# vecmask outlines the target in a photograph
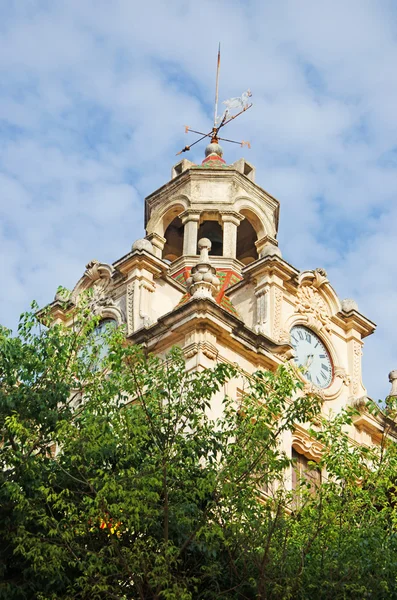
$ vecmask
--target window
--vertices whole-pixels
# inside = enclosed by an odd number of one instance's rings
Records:
[[[292,448],[292,458],[294,462],[292,466],[292,488],[296,489],[299,485],[300,480],[305,479],[310,485],[310,489],[314,492],[315,490],[321,482],[321,470],[315,465],[313,461],[297,451],[295,448]]]
[[[92,371],[95,371],[99,369],[104,359],[108,354],[109,348],[106,337],[111,331],[111,330],[117,327],[117,322],[113,319],[109,318],[105,318],[96,326],[90,336],[86,346],[81,352],[81,356]]]
[[[237,241],[236,258],[245,265],[247,265],[256,260],[257,260],[258,256],[257,250],[255,244],[257,237],[256,233],[250,221],[246,218],[241,223],[238,227],[237,234]]]
[[[165,260],[172,262],[178,258],[183,255],[183,249],[184,227],[180,218],[176,216],[169,225],[166,230],[164,234],[166,241],[163,251],[162,257]]]

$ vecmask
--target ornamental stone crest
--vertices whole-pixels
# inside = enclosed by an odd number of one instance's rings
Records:
[[[308,326],[316,328],[319,332],[323,329],[329,332],[331,331],[331,321],[325,301],[318,291],[328,280],[324,269],[317,269],[314,271],[307,271],[300,274],[299,279],[299,285],[296,298],[296,304],[295,311],[305,316],[307,320]]]
[[[86,269],[83,276],[75,288],[72,295],[72,300],[77,303],[81,294],[86,291],[88,292],[85,301],[87,307],[95,316],[103,313],[104,308],[108,307],[115,308],[115,304],[110,295],[112,275],[115,269],[109,264],[101,263],[97,260],[93,259],[86,265]]]

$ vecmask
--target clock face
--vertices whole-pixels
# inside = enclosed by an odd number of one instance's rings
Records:
[[[306,379],[321,388],[326,388],[331,384],[333,377],[333,370],[331,358],[323,343],[318,336],[309,329],[298,324],[291,329],[291,342],[296,354],[295,363],[303,369],[303,374]]]

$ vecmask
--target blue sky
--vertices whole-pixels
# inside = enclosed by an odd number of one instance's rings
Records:
[[[133,241],[143,235],[143,198],[168,180],[176,152],[185,145],[184,124],[206,129],[211,121],[217,44],[222,43],[221,99],[237,95],[249,87],[253,92],[254,108],[229,127],[228,136],[251,141],[252,150],[227,145],[225,159],[230,163],[243,155],[257,167],[257,182],[281,202],[279,244],[285,258],[300,269],[324,267],[340,298],[354,297],[361,311],[379,325],[376,333],[367,340],[364,350],[364,382],[373,398],[385,397],[389,388],[387,373],[397,366],[397,200],[397,13],[392,0],[357,0],[325,2],[311,0],[203,1],[70,0],[60,3],[43,0],[9,0],[0,4],[0,277],[0,322],[12,327],[34,297],[41,305],[51,301],[58,285],[73,287],[91,258],[111,263],[128,251]],[[204,148],[200,147],[188,157],[199,162]]]

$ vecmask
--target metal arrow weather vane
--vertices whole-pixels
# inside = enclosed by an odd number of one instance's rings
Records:
[[[193,133],[202,136],[188,146],[186,146],[176,155],[179,155],[190,150],[195,145],[207,137],[211,138],[211,143],[216,143],[220,140],[231,143],[239,144],[241,146],[251,147],[249,142],[245,141],[237,141],[219,137],[219,132],[222,128],[254,105],[250,101],[252,94],[249,89],[240,96],[226,100],[223,103],[226,107],[221,115],[218,115],[218,100],[219,82],[220,60],[220,45],[219,43],[218,52],[216,80],[214,115],[214,123],[211,131],[207,133],[197,131],[185,125],[185,133]],[[236,110],[237,114],[233,114]]]

